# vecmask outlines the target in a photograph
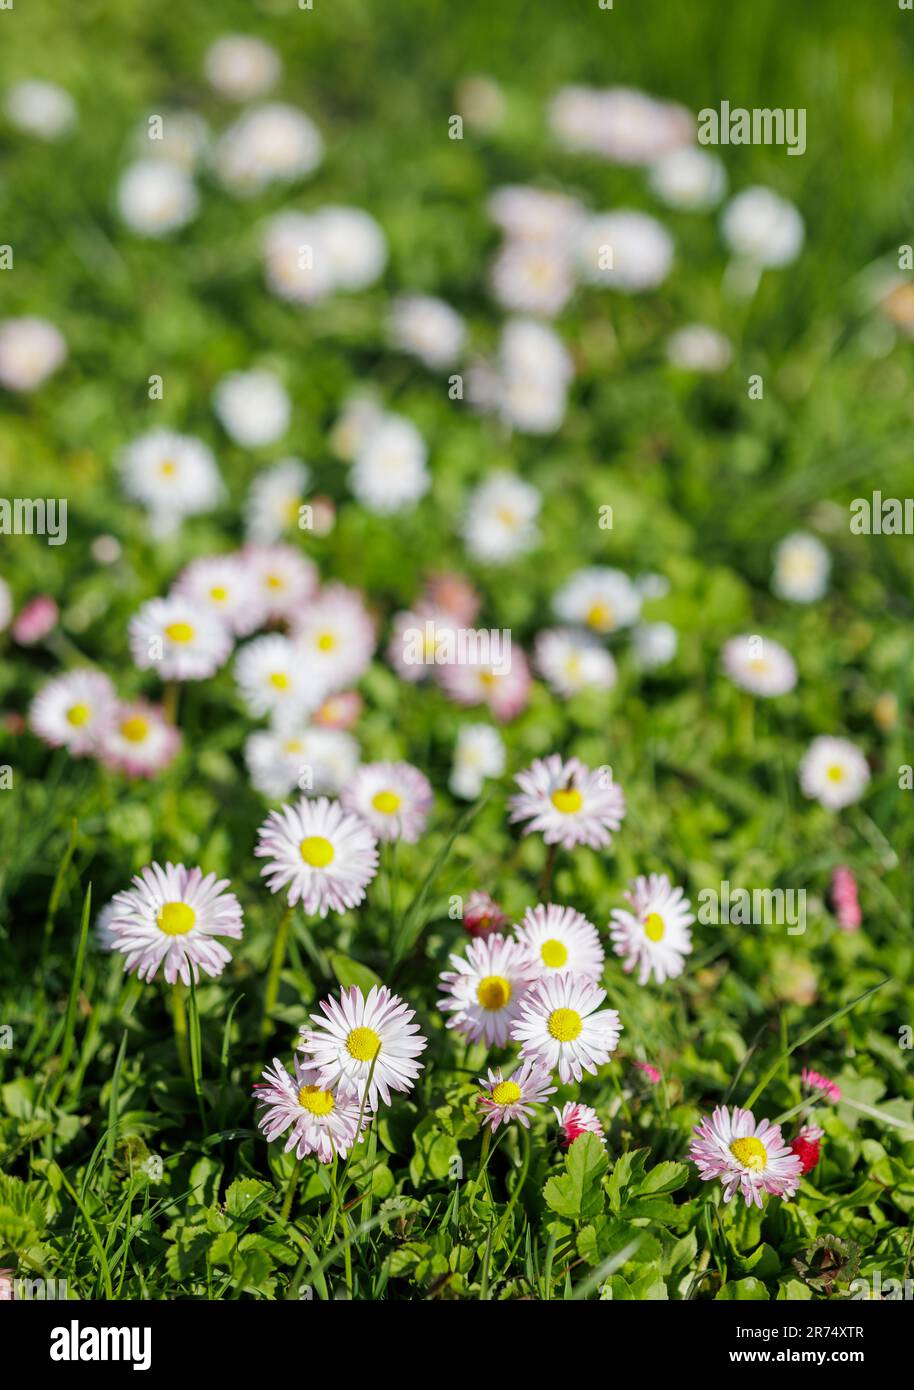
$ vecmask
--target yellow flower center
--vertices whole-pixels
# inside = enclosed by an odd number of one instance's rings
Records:
[[[283,745],[283,751],[287,754],[292,754],[301,753],[303,749],[303,745],[300,740],[292,739],[286,741]]]
[[[316,645],[320,651],[327,652],[332,651],[337,644],[336,636],[331,631],[325,631],[318,634],[316,641]]]
[[[301,503],[300,497],[296,496],[286,500],[281,509],[284,522],[288,525],[292,525],[298,522],[299,510]]]
[[[558,969],[564,966],[568,959],[568,951],[566,946],[559,940],[552,938],[543,943],[541,949],[541,959],[547,967]]]
[[[333,846],[329,840],[321,836],[307,836],[300,842],[300,850],[301,856],[305,863],[312,867],[323,868],[329,865],[334,860],[335,854]]]
[[[767,1152],[760,1140],[754,1137],[746,1137],[734,1141],[730,1146],[730,1151],[740,1164],[753,1171],[762,1171],[766,1167],[768,1157]]]
[[[551,798],[552,803],[558,811],[564,814],[572,814],[580,811],[583,805],[583,799],[581,794],[575,787],[565,789],[559,789],[552,793]]]
[[[583,1025],[581,1017],[575,1010],[560,1008],[550,1014],[548,1022],[548,1030],[550,1035],[558,1041],[563,1043],[575,1040],[581,1032]]]
[[[827,768],[827,776],[830,781],[837,783],[842,781],[844,777],[844,769],[841,765],[833,764]]]
[[[192,626],[185,622],[177,622],[168,625],[165,629],[166,636],[173,642],[181,644],[185,644],[191,642],[194,637],[194,630]]]
[[[144,741],[150,731],[148,721],[141,716],[132,716],[121,723],[120,730],[122,736],[130,742],[137,743]]]
[[[508,507],[502,507],[497,510],[496,515],[499,521],[505,526],[510,529],[517,529],[519,522],[519,518],[516,512]]]
[[[79,727],[87,723],[91,716],[91,712],[88,706],[78,702],[67,711],[67,720],[72,726]]]
[[[165,903],[159,911],[156,919],[159,929],[165,934],[171,936],[184,935],[192,929],[196,920],[196,915],[194,911],[188,904],[178,901]]]
[[[496,1104],[504,1106],[516,1103],[521,1097],[521,1088],[515,1081],[507,1080],[497,1084],[492,1091],[491,1098]]]
[[[645,934],[650,941],[654,942],[658,942],[663,939],[665,932],[665,925],[663,919],[659,914],[653,912],[648,915],[644,924],[644,928]]]
[[[614,614],[612,609],[606,602],[597,601],[590,606],[586,619],[589,626],[600,631],[607,631],[614,625]]]
[[[388,790],[384,790],[377,793],[372,799],[372,806],[378,811],[385,814],[392,814],[396,812],[401,804],[401,798],[394,792]]]
[[[480,981],[477,991],[477,998],[480,1005],[488,1011],[497,1011],[505,1007],[510,1000],[512,991],[510,981],[504,977],[492,975],[484,978]]]
[[[312,1085],[305,1085],[298,1091],[298,1103],[305,1109],[315,1116],[326,1116],[334,1110],[334,1100],[331,1092]]]
[[[285,691],[289,689],[291,685],[290,677],[284,672],[272,672],[269,677],[270,684],[276,689],[280,691]]]
[[[281,576],[274,573],[270,573],[266,577],[265,581],[268,588],[276,590],[285,587],[284,579]]]
[[[486,671],[480,674],[480,681],[482,685],[486,690],[490,690],[495,687],[497,678],[494,673]]]
[[[346,1047],[351,1057],[360,1062],[371,1062],[377,1055],[381,1048],[381,1041],[378,1035],[373,1029],[366,1027],[357,1027],[349,1033],[346,1043]]]
[[[221,603],[225,601],[228,597],[228,590],[223,586],[213,586],[210,591],[210,597],[214,602]]]
[[[164,460],[160,465],[160,472],[161,476],[170,478],[175,476],[177,472],[177,466],[175,462],[171,460]]]

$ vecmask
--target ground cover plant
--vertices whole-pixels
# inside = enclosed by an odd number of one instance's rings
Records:
[[[110,2],[0,9],[0,1287],[11,1298],[43,1286],[72,1299],[821,1300],[911,1296],[914,1130],[912,942],[912,376],[911,88],[913,17],[898,9],[707,4],[648,20],[624,6],[449,5],[437,0],[142,6]],[[805,146],[700,143],[698,113],[724,102],[805,112]]]

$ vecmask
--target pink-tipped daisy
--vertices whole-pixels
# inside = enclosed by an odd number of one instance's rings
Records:
[[[512,822],[528,821],[524,833],[542,832],[546,844],[560,844],[568,850],[581,843],[597,850],[611,844],[611,833],[619,829],[625,813],[625,799],[621,789],[604,768],[593,771],[576,758],[565,760],[557,753],[538,760],[514,779],[522,791],[510,799]]]
[[[838,1085],[825,1076],[811,1069],[804,1067],[801,1073],[802,1086],[809,1092],[836,1104],[841,1100],[842,1092]]]
[[[376,641],[375,625],[360,593],[341,584],[330,584],[293,619],[292,631],[301,653],[303,666],[309,679],[325,695],[345,688],[358,680],[370,664]]]
[[[302,1027],[298,1047],[309,1056],[312,1066],[318,1070],[321,1085],[334,1086],[366,1098],[370,1109],[376,1109],[379,1098],[390,1105],[390,1090],[402,1092],[411,1090],[423,1064],[416,1060],[428,1044],[416,1023],[414,1011],[386,987],[372,987],[367,996],[354,986],[320,1002],[321,1014],[311,1014],[314,1027]]]
[[[584,1133],[594,1133],[605,1143],[605,1133],[595,1110],[587,1105],[569,1101],[560,1109],[554,1105],[553,1109],[561,1131],[561,1144],[564,1149],[569,1148],[574,1141]]]
[[[563,1084],[581,1080],[584,1071],[596,1074],[599,1067],[606,1063],[617,1046],[622,1027],[617,1010],[599,1010],[606,997],[605,991],[584,977],[561,971],[542,980],[531,989],[520,1005],[520,1019],[511,1026],[511,1036],[521,1044],[521,1058],[538,1058],[550,1071],[557,1070]]]
[[[773,640],[755,635],[742,635],[729,640],[722,649],[721,659],[725,672],[736,685],[754,695],[766,698],[781,696],[793,690],[797,681],[797,669],[792,657],[783,646]]]
[[[119,705],[111,725],[101,739],[100,755],[104,763],[133,777],[152,777],[165,769],[177,755],[181,744],[181,733],[168,721],[162,708],[141,700]]]
[[[112,901],[115,912],[107,924],[113,939],[113,948],[125,954],[125,971],[135,971],[140,979],[151,980],[162,965],[166,980],[173,985],[179,977],[186,986],[201,973],[218,978],[231,958],[229,951],[214,938],[218,936],[241,939],[243,928],[242,910],[235,895],[226,891],[228,880],[219,880],[211,873],[204,876],[201,868],[190,869],[169,863],[163,868],[155,862],[132,879],[133,887],[115,895]]]
[[[510,1025],[519,1015],[519,1005],[535,978],[535,972],[519,943],[497,933],[486,938],[475,939],[468,944],[465,958],[454,954],[449,957],[454,969],[443,971],[439,977],[439,989],[447,996],[437,1004],[440,1010],[451,1015],[446,1026],[464,1035],[472,1042],[483,1040],[487,1046],[503,1047],[508,1043]]]
[[[538,978],[543,978],[567,970],[598,982],[602,973],[605,957],[596,927],[580,913],[567,906],[538,904],[527,910],[521,923],[514,926],[516,937]]]
[[[171,596],[151,600],[143,605],[130,621],[128,638],[134,663],[141,670],[154,670],[163,681],[203,680],[211,677],[227,660],[233,645],[233,638],[227,625],[186,598]]]
[[[256,717],[270,716],[276,726],[285,728],[304,722],[304,717],[320,703],[321,691],[309,674],[298,645],[281,633],[272,632],[258,636],[240,648],[234,664],[234,673],[239,693],[250,714]]]
[[[494,717],[501,722],[509,722],[522,712],[529,701],[532,681],[527,660],[521,649],[513,645],[508,661],[496,665],[483,663],[455,663],[435,668],[438,679],[446,694],[457,703],[466,706],[487,705]]]
[[[295,805],[287,805],[270,813],[260,830],[255,856],[269,860],[261,871],[273,894],[287,887],[289,906],[301,902],[305,912],[325,917],[329,911],[342,912],[359,904],[364,900],[367,885],[375,876],[378,863],[377,841],[361,819],[324,796],[311,800],[303,798]]]
[[[263,1081],[252,1088],[261,1110],[257,1123],[269,1143],[287,1133],[284,1152],[293,1151],[299,1160],[313,1153],[323,1163],[330,1163],[335,1156],[344,1158],[353,1145],[359,1132],[360,1100],[355,1094],[322,1087],[316,1069],[297,1057],[294,1061],[294,1075],[290,1074],[279,1059],[274,1058],[273,1067],[263,1069]],[[371,1116],[366,1105],[362,1115],[362,1128]]]
[[[784,1144],[779,1125],[772,1125],[766,1118],[757,1122],[749,1110],[721,1106],[715,1109],[711,1118],[704,1117],[693,1131],[696,1137],[691,1142],[688,1156],[696,1165],[703,1181],[721,1178],[724,1188],[724,1201],[729,1202],[737,1191],[741,1192],[747,1206],[755,1205],[762,1208],[762,1192],[789,1199],[796,1193],[802,1171],[801,1159]]]
[[[517,1120],[528,1129],[534,1106],[540,1104],[558,1088],[549,1084],[552,1079],[550,1069],[537,1060],[531,1060],[523,1063],[506,1079],[501,1068],[489,1069],[486,1077],[480,1077],[479,1081],[485,1092],[479,1096],[479,1102],[484,1112],[484,1122],[489,1124],[493,1132],[503,1123]]]
[[[378,762],[361,765],[341,794],[341,802],[346,809],[361,817],[380,840],[402,840],[408,843],[415,843],[424,831],[433,800],[432,788],[427,778],[417,768],[406,762]]]
[[[116,716],[117,700],[115,689],[106,675],[89,669],[78,669],[53,679],[43,686],[32,702],[29,712],[29,725],[36,734],[52,747],[66,747],[73,756],[84,756],[95,752]]]
[[[467,897],[463,907],[463,925],[468,934],[474,938],[482,938],[499,931],[508,924],[509,919],[497,903],[488,893],[474,889]]]
[[[644,1076],[650,1085],[656,1085],[660,1083],[662,1079],[662,1075],[658,1068],[647,1062],[642,1060],[634,1059],[633,1064]]]
[[[292,621],[300,616],[316,592],[318,585],[317,569],[313,562],[292,546],[284,544],[268,545],[248,545],[240,554],[251,579],[254,601],[260,605],[265,621]]]
[[[224,622],[236,636],[247,636],[263,623],[265,610],[261,595],[257,592],[250,569],[239,553],[201,558],[192,562],[179,574],[171,592]]]
[[[614,909],[611,915],[610,930],[616,954],[624,958],[624,971],[629,972],[639,966],[638,984],[645,985],[652,973],[659,984],[676,977],[683,971],[686,956],[692,952],[690,925],[696,920],[680,886],[673,887],[665,873],[637,877],[624,895],[631,905],[630,909]]]

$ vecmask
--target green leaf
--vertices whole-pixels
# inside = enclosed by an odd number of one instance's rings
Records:
[[[344,988],[357,987],[366,994],[373,987],[380,987],[382,983],[380,977],[368,967],[338,952],[331,952],[328,957],[332,969],[340,985]]]
[[[715,1297],[715,1301],[767,1301],[769,1297],[767,1289],[760,1279],[753,1277],[749,1277],[738,1280],[725,1282],[720,1289]]]
[[[571,1145],[565,1157],[565,1175],[548,1179],[544,1192],[546,1202],[558,1215],[573,1219],[591,1217],[601,1210],[603,1205],[600,1179],[608,1164],[605,1147],[595,1134],[585,1134],[578,1137]]]

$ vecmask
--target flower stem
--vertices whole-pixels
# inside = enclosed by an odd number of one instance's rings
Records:
[[[552,879],[558,850],[558,842],[550,845],[541,878],[540,887],[540,900],[547,904],[551,890]]]
[[[289,1219],[302,1168],[302,1160],[298,1159],[295,1163],[286,1191],[284,1200],[280,1215],[280,1224],[285,1224]]]
[[[163,709],[168,722],[176,726],[178,721],[179,685],[177,681],[169,681],[165,687],[163,695]]]
[[[183,987],[180,981],[176,980],[172,986],[170,998],[173,1023],[179,1062],[182,1073],[187,1079],[192,1079],[186,1015],[183,991]]]
[[[272,1031],[271,1015],[278,997],[281,973],[284,963],[293,908],[288,905],[280,921],[275,934],[269,972],[265,990],[263,1012],[261,1027],[261,1036],[265,1039],[269,1037]]]

